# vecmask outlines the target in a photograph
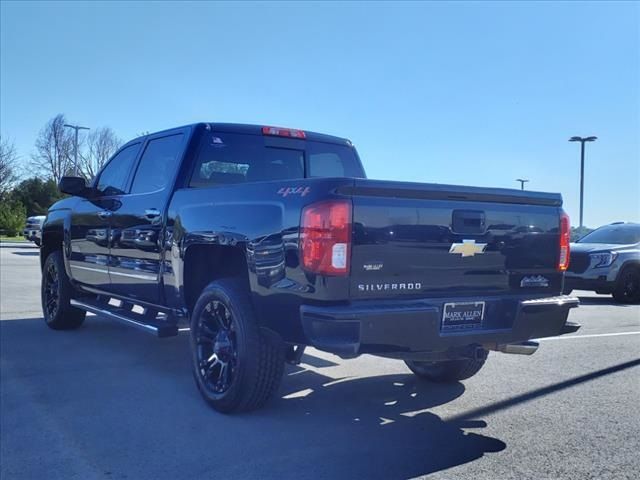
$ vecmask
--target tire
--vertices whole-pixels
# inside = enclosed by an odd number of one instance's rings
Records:
[[[613,292],[613,298],[620,303],[640,303],[640,266],[631,266],[624,269],[620,274],[616,282]]]
[[[410,370],[418,377],[437,383],[451,383],[467,379],[478,373],[485,363],[485,360],[462,359],[464,360],[455,360],[436,362],[404,361]]]
[[[39,239],[34,239],[34,244],[35,242],[36,246],[40,247],[41,245],[41,240]]]
[[[70,282],[65,269],[62,252],[58,250],[53,252],[47,257],[42,271],[41,294],[42,307],[45,323],[51,328],[55,330],[66,330],[75,329],[81,326],[84,321],[86,313],[85,311],[71,306],[70,302],[74,289]]]
[[[201,294],[193,310],[190,335],[193,375],[198,389],[206,402],[216,410],[223,413],[229,413],[254,410],[264,405],[277,391],[283,374],[285,349],[280,337],[258,325],[247,289],[239,279],[221,279],[208,285]]]

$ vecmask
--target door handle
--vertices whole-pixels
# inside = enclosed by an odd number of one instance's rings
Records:
[[[104,210],[97,213],[97,215],[102,219],[106,219],[112,216],[112,212],[108,210]]]
[[[158,218],[161,214],[160,211],[154,208],[150,208],[145,210],[145,217],[151,220],[152,219]]]

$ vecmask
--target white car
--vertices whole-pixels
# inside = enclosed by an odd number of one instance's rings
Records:
[[[23,235],[27,240],[32,241],[37,245],[40,246],[42,236],[41,231],[42,225],[45,219],[44,214],[39,216],[32,216],[27,218],[25,229],[23,231]]]

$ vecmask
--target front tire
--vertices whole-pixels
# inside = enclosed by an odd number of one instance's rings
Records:
[[[198,388],[205,401],[219,412],[226,413],[254,410],[262,406],[276,393],[282,377],[284,366],[284,345],[277,335],[258,326],[246,287],[237,279],[223,279],[211,283],[201,294],[193,310],[190,330],[193,374]]]
[[[486,360],[464,359],[459,360],[454,360],[434,362],[410,361],[404,361],[410,370],[418,377],[437,383],[452,383],[467,379],[477,374],[484,365]]]
[[[640,267],[636,266],[632,266],[624,269],[620,274],[615,286],[613,293],[613,298],[620,303],[640,303]]]
[[[66,273],[63,257],[61,251],[53,251],[46,259],[42,272],[41,293],[42,308],[45,322],[51,328],[55,330],[66,330],[75,329],[81,326],[84,321],[86,313],[85,311],[71,306],[70,301],[74,290]]]

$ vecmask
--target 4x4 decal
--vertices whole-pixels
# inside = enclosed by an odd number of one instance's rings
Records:
[[[287,197],[289,195],[299,195],[302,197],[306,196],[311,190],[309,186],[305,187],[299,186],[301,187],[283,187],[279,189],[277,193],[283,197]]]

